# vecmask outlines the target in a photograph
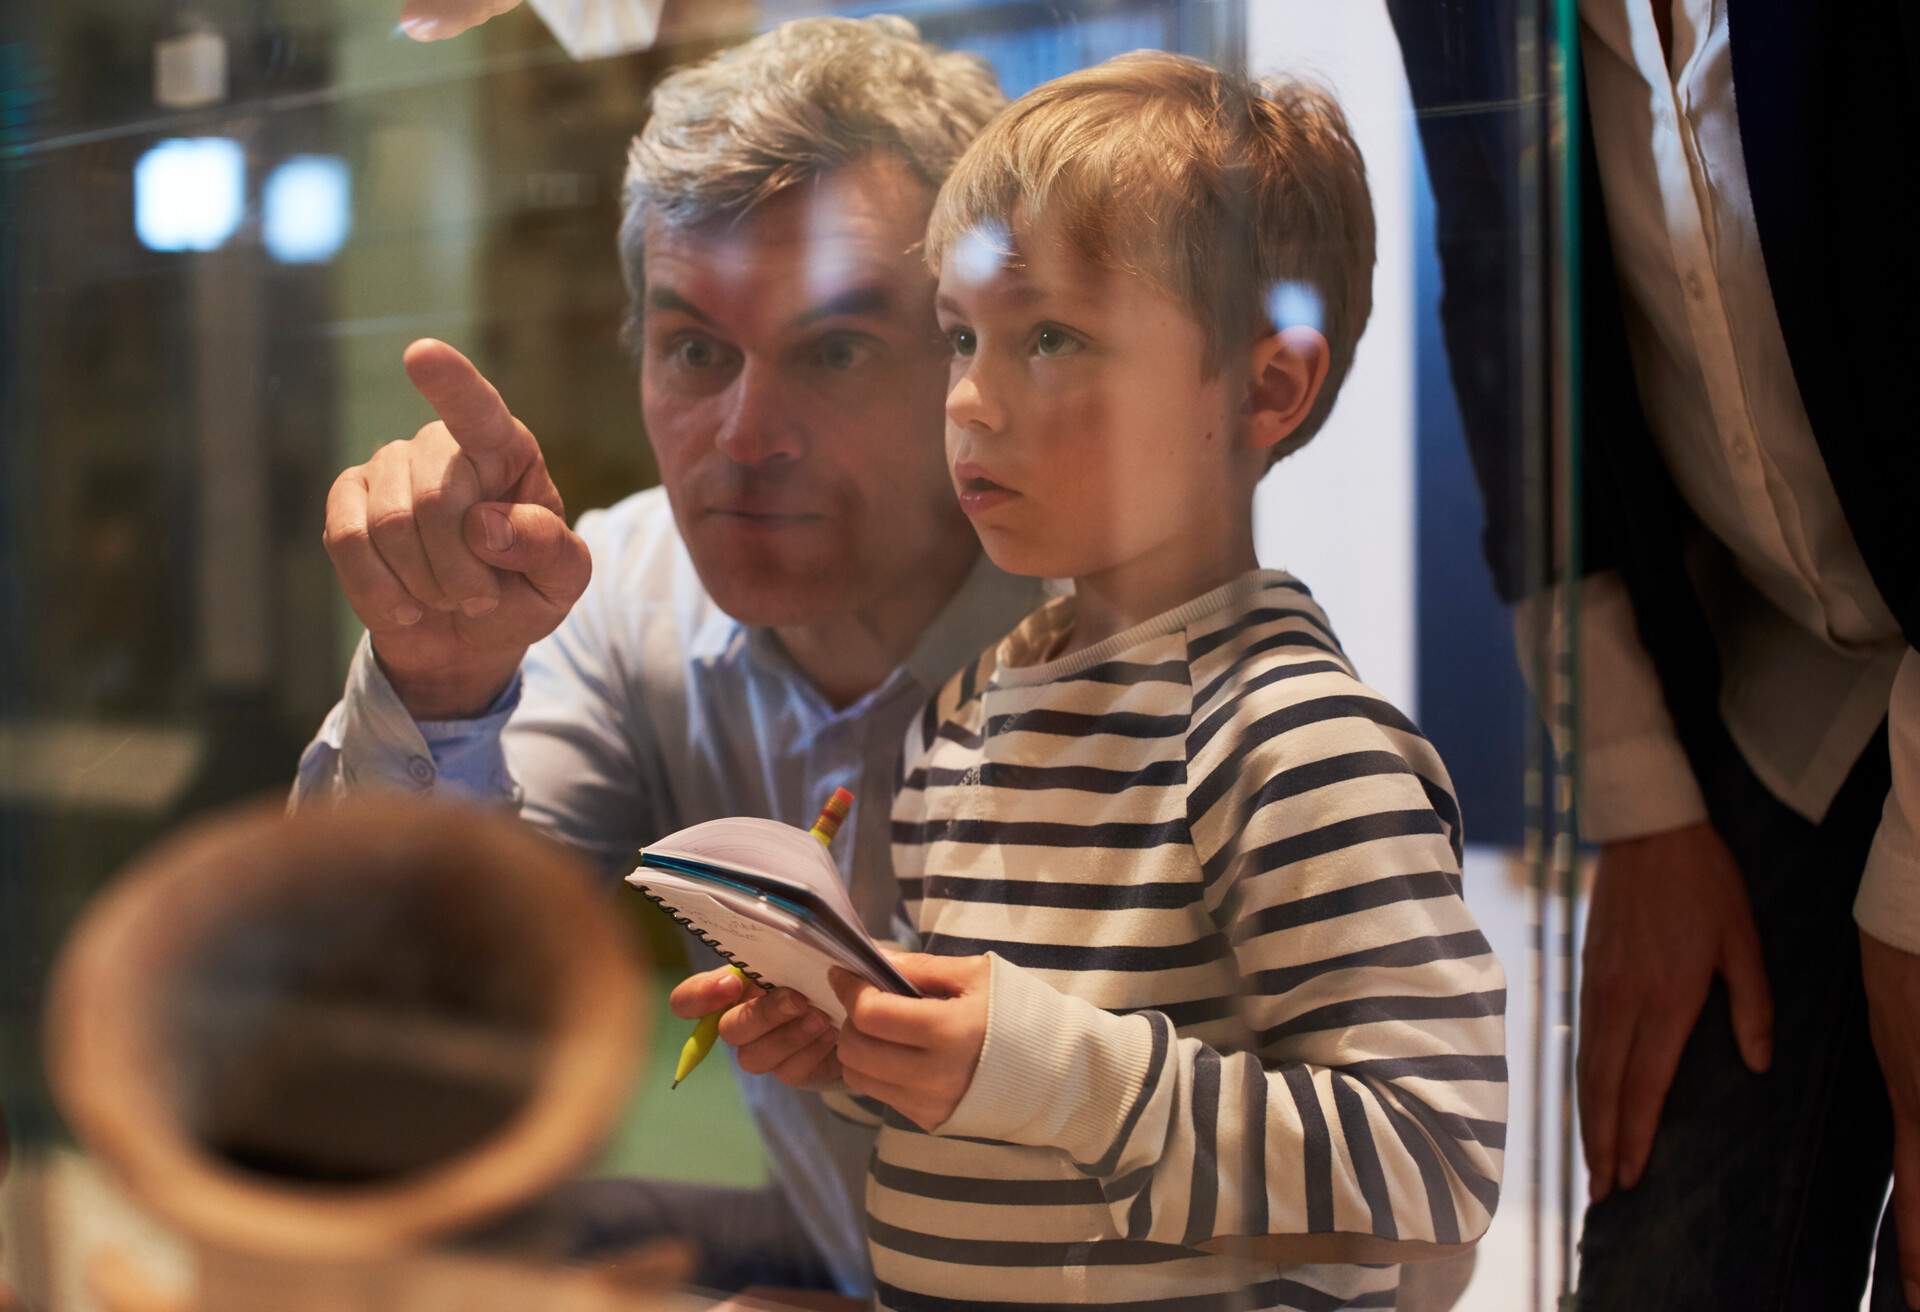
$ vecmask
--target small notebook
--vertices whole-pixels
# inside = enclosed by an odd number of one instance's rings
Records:
[[[764,987],[782,985],[796,989],[838,1025],[845,1013],[828,981],[828,970],[836,965],[890,992],[919,997],[916,989],[887,961],[860,922],[825,846],[808,831],[763,818],[731,817],[701,823],[667,836],[641,851],[639,867],[626,879],[689,931]]]

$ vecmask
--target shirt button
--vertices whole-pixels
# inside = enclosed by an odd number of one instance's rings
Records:
[[[1705,290],[1704,281],[1697,272],[1688,272],[1684,279],[1684,286],[1689,296],[1696,300],[1703,299]]]
[[[424,788],[435,782],[436,770],[431,760],[424,756],[414,755],[407,762],[407,774],[419,786]]]

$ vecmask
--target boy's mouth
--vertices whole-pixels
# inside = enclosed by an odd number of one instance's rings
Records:
[[[982,467],[970,462],[964,462],[955,466],[953,471],[957,489],[962,493],[1003,492],[1012,491],[988,476]]]
[[[970,515],[979,514],[1017,496],[1016,492],[990,478],[982,467],[969,463],[960,463],[953,470],[956,492],[963,511]]]

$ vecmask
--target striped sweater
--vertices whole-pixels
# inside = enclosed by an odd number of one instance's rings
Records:
[[[1259,571],[1090,649],[1056,660],[1072,628],[1072,598],[1053,601],[946,686],[909,734],[892,821],[896,869],[927,952],[992,955],[989,1027],[969,1091],[934,1134],[887,1112],[867,1189],[869,1235],[881,1305],[916,1312],[1067,1305],[1137,1309],[1393,1307],[1399,1268],[1375,1262],[1286,1266],[1201,1250],[1207,1242],[1248,1235],[1363,1235],[1418,1244],[1469,1242],[1484,1231],[1496,1202],[1505,1138],[1504,977],[1461,897],[1459,818],[1443,763],[1406,718],[1358,680],[1308,590],[1285,573]]]

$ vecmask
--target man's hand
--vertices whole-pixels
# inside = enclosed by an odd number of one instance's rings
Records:
[[[1894,1186],[1892,1199],[1906,1302],[1910,1308],[1920,1308],[1920,955],[1905,952],[1862,932],[1860,937],[1862,972],[1873,1042],[1887,1085],[1894,1129]]]
[[[1761,949],[1744,883],[1730,851],[1708,822],[1603,846],[1585,934],[1577,1086],[1592,1200],[1598,1202],[1616,1187],[1631,1188],[1645,1169],[1666,1094],[1716,972],[1726,980],[1734,1031],[1743,1059],[1755,1073],[1766,1071],[1771,1059],[1772,1005]]]
[[[415,41],[431,41],[451,38],[517,6],[521,0],[404,0],[399,28]]]
[[[970,1086],[987,1031],[990,961],[986,956],[946,957],[923,954],[888,954],[895,967],[926,996],[916,999],[885,992],[836,967],[829,977],[848,1015],[840,1032],[838,1050],[844,1081],[850,1090],[886,1103],[929,1132],[948,1120]]]
[[[532,433],[510,414],[497,392],[466,358],[446,344],[429,339],[413,342],[402,360],[411,381],[441,417],[408,439],[383,446],[367,463],[342,472],[328,496],[324,541],[349,602],[372,636],[373,647],[393,687],[416,720],[469,718],[479,713],[507,686],[529,646],[554,630],[584,591],[592,570],[588,548],[567,526],[562,503]]]
[[[802,994],[787,987],[766,991],[742,980],[730,967],[723,967],[684,979],[670,994],[669,1004],[676,1016],[691,1021],[725,1008],[718,1030],[721,1039],[737,1049],[740,1067],[751,1074],[771,1074],[794,1088],[819,1089],[837,1082],[842,1074],[835,1053],[835,1030],[824,1014],[813,1008]],[[743,1003],[743,992],[752,994]]]

